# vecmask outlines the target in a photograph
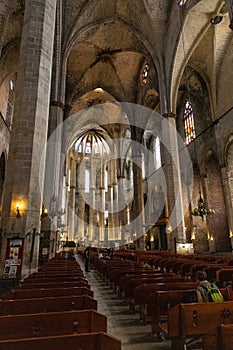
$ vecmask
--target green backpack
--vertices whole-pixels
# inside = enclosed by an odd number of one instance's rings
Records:
[[[210,302],[220,302],[224,301],[223,295],[221,293],[218,287],[213,283],[211,283],[209,287],[199,286],[204,289],[207,299]]]

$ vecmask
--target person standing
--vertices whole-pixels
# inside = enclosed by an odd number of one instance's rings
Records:
[[[85,272],[89,272],[89,268],[90,256],[90,246],[86,248],[84,253],[85,259]]]

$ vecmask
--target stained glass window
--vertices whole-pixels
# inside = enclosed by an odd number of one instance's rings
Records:
[[[177,2],[178,6],[184,6],[187,0],[178,0]]]
[[[188,144],[193,140],[195,139],[195,131],[194,122],[193,111],[192,106],[190,101],[187,101],[185,105],[184,118],[185,139],[185,143]]]
[[[146,84],[148,76],[149,68],[149,67],[148,63],[146,63],[143,69],[142,74],[142,81],[145,85]]]

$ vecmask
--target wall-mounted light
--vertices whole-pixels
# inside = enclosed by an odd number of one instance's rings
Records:
[[[42,207],[41,218],[45,218],[44,217],[48,216],[48,209],[43,206],[45,205],[42,205]]]
[[[18,219],[21,218],[20,208],[20,204],[17,203],[16,206],[16,216]]]

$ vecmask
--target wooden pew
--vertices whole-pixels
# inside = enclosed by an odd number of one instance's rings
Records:
[[[142,284],[162,283],[163,283],[184,282],[184,278],[179,276],[173,277],[166,277],[160,276],[162,277],[146,278],[136,278],[131,280],[125,285],[124,296],[125,299],[129,304],[130,311],[131,309],[134,314],[135,310],[135,305],[134,292],[136,287]]]
[[[58,312],[14,315],[0,316],[0,340],[18,339],[23,338],[45,337],[49,336],[75,334],[97,332],[107,332],[107,317],[93,310],[82,310],[80,311],[70,311]]]
[[[0,350],[42,350],[52,350],[50,349],[59,350],[75,350],[73,349],[82,350],[121,350],[121,342],[117,339],[107,334],[102,332],[96,333],[88,333],[71,335],[51,336],[47,337],[13,340],[6,340],[0,341]]]
[[[162,275],[163,273],[150,268],[136,267],[138,268],[133,268],[117,269],[113,269],[108,273],[107,278],[109,281],[110,285],[116,288],[118,285],[119,287],[119,281],[121,277],[127,274],[135,274],[139,275],[143,274],[148,275]]]
[[[94,293],[91,289],[84,287],[74,287],[72,288],[55,288],[33,289],[21,289],[23,288],[14,289],[7,293],[2,296],[2,300],[19,299],[38,298],[51,297],[68,296],[75,295],[73,296],[83,295],[87,295],[91,297],[95,296],[94,295]]]
[[[90,289],[90,285],[86,282],[81,281],[75,282],[77,281],[67,282],[44,282],[35,281],[32,283],[23,283],[19,285],[19,288],[22,289],[28,289],[53,288],[57,288],[61,287],[65,288],[80,287],[85,287]]]
[[[148,313],[150,314],[151,318],[151,329],[152,333],[156,335],[159,341],[161,338],[161,325],[163,325],[162,320],[166,320],[168,311],[171,307],[181,303],[191,303],[197,301],[196,289],[186,289],[184,290],[179,290],[159,291],[155,292],[150,298],[151,302],[147,302]],[[174,322],[177,322],[177,320],[173,319]]]
[[[79,310],[90,309],[97,310],[97,301],[89,296],[63,296],[59,297],[52,297],[38,298],[24,299],[8,300],[4,300],[0,301],[0,315],[9,315],[24,314],[46,312],[66,311],[75,310]]]
[[[221,268],[217,271],[216,272],[216,281],[219,287],[223,287],[229,284],[233,284],[233,265],[232,267],[226,268]]]
[[[61,273],[74,274],[78,273],[79,274],[84,274],[82,270],[80,268],[76,267],[66,267],[62,266],[58,267],[52,266],[45,267],[42,268],[44,269],[40,269],[36,272],[33,274],[39,274],[52,273],[56,273],[60,274]]]
[[[111,267],[115,267],[117,266],[122,268],[125,267],[129,267],[134,265],[131,262],[123,261],[119,259],[107,260],[99,259],[98,270],[99,275],[104,278],[106,270],[110,268]]]
[[[139,311],[140,319],[144,321],[143,322],[145,325],[147,321],[147,315],[148,317],[150,311],[153,307],[153,293],[157,291],[172,290],[177,290],[196,289],[197,287],[197,283],[195,282],[175,282],[171,283],[167,282],[169,283],[162,283],[142,284],[135,288],[134,293],[134,300],[135,306],[139,305]],[[150,305],[149,308],[149,313],[148,310],[147,303]]]
[[[224,300],[229,301],[233,301],[233,291],[232,286],[227,286],[229,287],[226,287],[223,293],[225,294],[223,294],[224,296]]]
[[[83,273],[81,272],[70,272],[58,271],[60,272],[54,271],[48,271],[46,272],[41,272],[35,273],[29,276],[27,279],[31,279],[46,278],[55,277],[59,278],[70,277],[85,277]]]
[[[81,282],[86,282],[87,284],[87,279],[83,277],[78,277],[80,276],[73,277],[65,276],[61,278],[59,277],[47,276],[49,277],[45,277],[39,278],[41,277],[30,279],[30,277],[24,280],[22,283],[23,284],[39,283],[54,282],[60,283],[65,282],[76,282],[74,281]]]
[[[216,349],[227,350],[232,350],[233,346],[233,324],[227,325],[223,325],[223,324],[218,327],[217,336],[217,345]]]
[[[120,277],[117,289],[118,298],[121,299],[124,297],[124,293],[125,287],[129,282],[129,280],[137,278],[144,278],[152,276],[159,277],[165,276],[170,277],[174,276],[174,274],[172,273],[168,273],[166,274],[162,272],[156,273],[142,273],[139,271],[138,273],[133,272],[132,274],[130,273],[125,274],[121,277]]]
[[[208,281],[212,282],[216,282],[217,279],[216,274],[217,271],[223,268],[228,268],[228,266],[226,266],[219,264],[212,264],[210,265],[209,265],[203,269],[206,272]]]
[[[204,303],[197,303],[179,304],[168,310],[168,322],[160,324],[160,328],[166,333],[167,333],[171,340],[171,350],[184,350],[186,346],[199,338],[201,339],[211,331],[212,334],[216,334],[218,327],[222,324],[233,324],[233,301],[224,301],[226,302]],[[217,350],[227,350],[224,348],[217,348]],[[212,341],[212,350],[214,350],[214,344]]]

